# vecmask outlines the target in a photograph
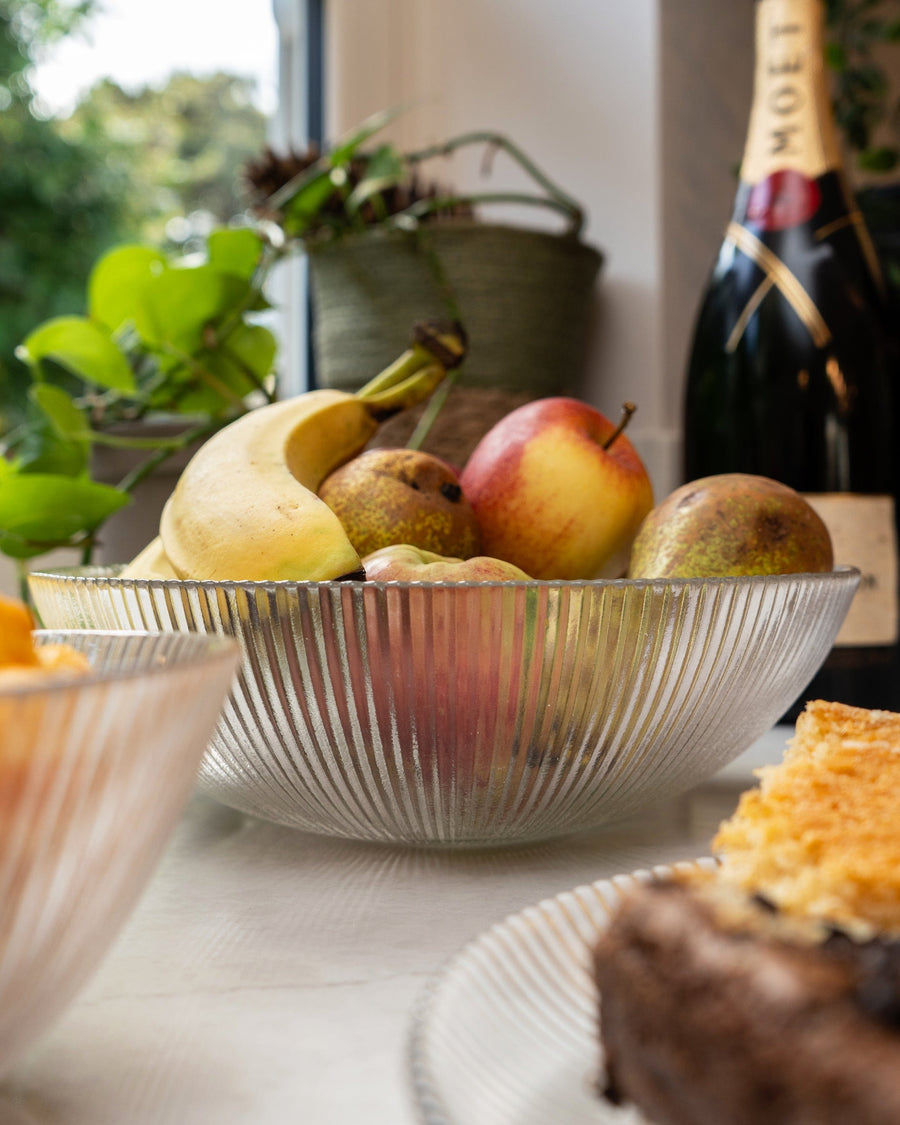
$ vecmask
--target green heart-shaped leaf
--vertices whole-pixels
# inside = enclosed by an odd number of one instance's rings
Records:
[[[34,544],[43,544],[41,550],[47,550],[47,544],[64,544],[79,534],[92,532],[110,516],[130,502],[130,495],[108,485],[52,474],[19,474],[6,474],[0,481],[0,533]]]
[[[271,373],[277,349],[275,337],[268,329],[258,325],[238,324],[216,352],[209,354],[201,361],[204,368],[236,395],[242,398],[258,388],[259,384]],[[200,380],[195,380],[194,386],[179,398],[179,410],[188,413],[210,413],[215,415],[232,408],[234,403]]]
[[[86,318],[74,316],[56,317],[45,322],[29,335],[17,351],[17,355],[39,373],[41,359],[51,359],[75,375],[92,384],[127,394],[135,391],[135,380],[127,359],[104,329]]]
[[[141,245],[126,245],[111,250],[98,261],[91,273],[88,284],[88,310],[92,319],[106,326],[110,332],[117,332],[126,324],[131,324],[140,337],[146,338],[147,320],[145,297],[147,287],[167,266],[164,255],[153,248]]]
[[[231,274],[223,273],[208,264],[196,267],[169,268],[148,286],[146,306],[150,326],[146,340],[159,347],[169,346],[184,354],[193,354],[202,346],[204,333],[208,326],[213,325],[240,302],[247,295],[247,282]]]
[[[34,384],[29,390],[29,396],[49,420],[54,431],[59,437],[73,441],[91,442],[92,431],[83,412],[75,404],[71,396],[64,390],[51,384]]]
[[[263,246],[262,240],[255,232],[247,228],[222,229],[212,232],[207,240],[209,264],[221,272],[236,275],[246,280],[250,280],[259,264]]]
[[[393,145],[382,145],[373,155],[367,164],[365,176],[356,186],[346,201],[347,210],[353,214],[368,200],[374,196],[394,187],[403,179],[406,170],[402,156]]]

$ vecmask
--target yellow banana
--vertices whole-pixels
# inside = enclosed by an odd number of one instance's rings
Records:
[[[396,362],[355,394],[332,390],[316,390],[248,412],[215,434],[193,455],[163,511],[159,536],[123,571],[124,576],[243,580],[332,580],[361,570],[361,563],[339,520],[316,493],[326,475],[362,451],[383,417],[426,398],[446,373],[447,347],[460,339],[451,335],[418,342]]]
[[[318,580],[335,578],[360,569],[360,561],[335,514],[316,495],[316,489],[329,471],[361,451],[378,426],[362,401],[340,391],[318,390],[247,413],[213,436],[190,461],[165,507],[160,524],[160,536],[165,554],[179,577],[210,579],[271,579]]]
[[[158,535],[121,571],[121,577],[153,579],[175,579],[179,577],[165,554],[161,539]]]

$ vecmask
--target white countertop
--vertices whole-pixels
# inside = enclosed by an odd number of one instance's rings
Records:
[[[407,1075],[407,1041],[412,1011],[425,986],[451,955],[495,922],[537,901],[596,879],[706,853],[717,824],[733,810],[739,791],[753,783],[752,768],[780,758],[790,729],[778,726],[711,782],[617,825],[542,845],[468,852],[409,850],[316,837],[246,817],[197,796],[188,808],[143,898],[96,975],[44,1039],[0,1082],[0,1125],[284,1125],[410,1125],[417,1120]]]

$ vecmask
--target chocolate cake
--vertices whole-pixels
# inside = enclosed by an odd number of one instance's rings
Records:
[[[900,1122],[900,716],[817,702],[807,706],[782,764],[762,770],[760,787],[743,795],[735,815],[721,827],[713,843],[722,863],[714,872],[694,871],[636,887],[626,895],[594,952],[605,1075],[602,1092],[610,1102],[636,1104],[654,1125],[884,1125]]]

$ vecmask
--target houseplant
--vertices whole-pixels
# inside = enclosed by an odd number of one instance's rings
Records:
[[[827,25],[826,62],[833,75],[833,104],[836,121],[850,150],[855,154],[855,165],[861,171],[878,175],[895,173],[900,163],[900,95],[895,88],[881,51],[885,45],[900,43],[900,13],[884,0],[825,0]]]
[[[253,212],[241,225],[213,231],[201,258],[173,259],[150,246],[120,246],[99,260],[87,281],[86,315],[55,318],[35,328],[17,350],[31,377],[24,401],[0,394],[0,552],[24,562],[59,547],[75,548],[90,563],[136,494],[140,500],[135,550],[153,536],[160,508],[188,451],[239,414],[275,397],[275,337],[258,318],[267,309],[264,285],[275,262],[298,250],[310,255],[319,310],[316,329],[321,382],[354,389],[392,361],[414,322],[436,314],[464,321],[475,356],[452,403],[443,401],[454,385],[450,377],[428,405],[425,418],[399,418],[400,430],[382,427],[383,443],[420,445],[444,426],[453,454],[460,452],[460,400],[467,381],[486,380],[492,398],[478,402],[476,436],[525,397],[572,390],[577,377],[593,282],[602,260],[599,252],[581,242],[582,210],[509,141],[494,134],[469,134],[432,149],[403,155],[385,143],[364,154],[363,147],[393,116],[388,112],[371,118],[326,153],[305,155],[290,175],[271,153],[246,170],[257,196]],[[536,194],[494,193],[464,197],[417,187],[415,170],[426,160],[473,143],[508,153],[540,187]],[[485,202],[524,202],[562,215],[566,230],[559,236],[474,223],[474,207]],[[388,296],[383,319],[364,303],[356,304],[338,332],[328,325],[345,316],[357,244],[394,272],[380,287]],[[501,257],[515,264],[501,282],[490,271]],[[466,271],[481,285],[474,300],[464,300]],[[459,269],[456,237],[471,249],[469,265]],[[101,561],[123,561],[131,552],[115,547]],[[331,277],[341,300],[328,299],[326,275]],[[484,333],[481,325],[488,305],[496,309]],[[529,248],[528,266],[511,239]],[[562,281],[561,264],[567,266],[572,281]]]
[[[84,561],[91,561],[101,527],[128,505],[138,488],[163,466],[255,403],[274,398],[272,372],[276,346],[273,333],[256,319],[266,305],[262,286],[277,250],[253,229],[219,229],[210,235],[202,258],[174,261],[150,246],[120,246],[98,260],[87,283],[87,315],[54,318],[33,329],[16,353],[28,369],[30,381],[25,399],[0,398],[0,551],[22,562],[60,546],[78,548]],[[117,479],[104,480],[103,451],[130,454]]]
[[[363,145],[390,120],[390,112],[375,116],[350,138],[321,155],[316,151],[279,157],[269,151],[247,172],[256,192],[256,212],[280,225],[290,243],[301,245],[309,260],[314,312],[313,337],[317,383],[353,391],[390,360],[410,323],[424,317],[449,316],[465,325],[470,347],[465,364],[443,390],[443,400],[424,409],[438,420],[428,436],[429,448],[461,464],[477,438],[503,413],[529,398],[578,392],[595,283],[603,254],[582,240],[583,209],[508,138],[493,132],[470,132],[418,151],[402,152],[387,142],[363,151]],[[424,167],[430,162],[471,147],[484,153],[486,169],[498,153],[511,160],[533,183],[532,191],[489,191],[461,194],[422,181]],[[512,203],[550,212],[563,222],[560,234],[490,222],[481,214],[488,205]],[[421,410],[387,424],[376,441],[418,444],[430,420],[417,433],[411,432]]]
[[[851,157],[851,165],[860,184],[856,195],[881,259],[894,303],[900,303],[900,94],[896,82],[897,65],[896,46],[900,44],[900,13],[894,0],[826,0],[827,39],[826,60],[833,77],[833,102],[835,118]]]

